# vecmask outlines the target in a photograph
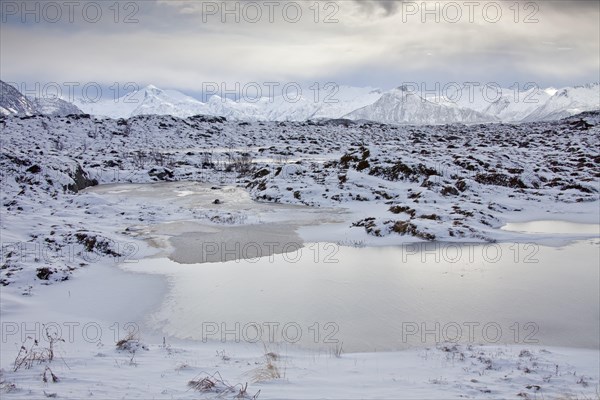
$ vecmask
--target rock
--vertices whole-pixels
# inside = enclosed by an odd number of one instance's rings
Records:
[[[49,278],[53,273],[54,272],[47,267],[41,267],[36,270],[36,275],[38,279],[43,280],[48,280]]]
[[[36,174],[40,172],[41,172],[41,167],[37,165],[33,165],[27,169],[27,173],[28,172]]]
[[[77,164],[77,169],[69,176],[73,179],[74,183],[67,186],[67,189],[74,193],[78,193],[79,191],[91,186],[95,186],[98,185],[98,181],[95,179],[89,179],[88,174],[83,170],[79,164]]]
[[[174,176],[173,171],[167,168],[163,167],[156,167],[158,168],[153,168],[147,173],[151,176],[155,177],[160,180],[166,181],[170,181],[173,180]]]

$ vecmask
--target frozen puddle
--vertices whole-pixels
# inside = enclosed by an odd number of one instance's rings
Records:
[[[109,184],[86,188],[82,193],[93,193],[119,202],[121,206],[128,205],[133,207],[148,206],[164,207],[165,211],[172,212],[179,210],[180,215],[176,215],[172,218],[165,217],[164,222],[172,223],[184,219],[184,211],[190,212],[197,222],[201,222],[206,215],[221,216],[221,223],[226,215],[231,219],[228,224],[276,222],[283,222],[293,224],[310,224],[328,222],[337,222],[341,220],[340,215],[344,213],[344,209],[321,208],[254,201],[245,189],[233,186],[226,186],[212,185],[195,182],[161,182],[157,183],[131,184]],[[211,210],[211,214],[200,214]],[[232,219],[231,215],[238,216]]]
[[[553,221],[543,221],[507,224],[502,230],[553,237],[563,233],[580,241],[560,247],[518,243],[478,245],[443,243],[425,243],[391,247],[346,247],[326,242],[302,244],[299,228],[321,229],[320,223],[342,223],[347,216],[340,210],[254,202],[245,190],[233,187],[218,187],[190,182],[150,184],[107,185],[88,190],[129,204],[133,208],[156,204],[161,219],[133,228],[164,251],[159,256],[123,266],[126,270],[167,276],[170,288],[163,302],[149,317],[149,325],[167,336],[200,340],[295,343],[307,348],[330,348],[343,341],[344,351],[363,352],[394,350],[456,340],[464,343],[513,344],[598,348],[600,332],[598,225]],[[223,218],[230,214],[243,216],[243,223],[209,224],[197,215],[211,211]],[[160,215],[162,209],[172,214]]]
[[[548,220],[541,220],[539,221],[521,222],[509,223],[502,227],[503,230],[523,233],[540,234],[564,234],[573,235],[600,236],[600,225],[592,223],[578,223],[566,221]]]
[[[457,340],[464,343],[511,343],[593,348],[598,348],[600,334],[599,255],[597,240],[577,242],[561,248],[522,244],[465,245],[430,243],[392,247],[364,248],[342,247],[325,243],[308,245],[298,251],[255,259],[201,264],[180,264],[164,258],[150,259],[123,267],[133,271],[167,275],[170,285],[170,291],[159,309],[150,316],[150,325],[171,336],[201,340],[248,341],[270,341],[293,343],[312,348],[328,348],[336,341],[343,342],[344,350],[363,352],[402,349],[412,345],[423,346],[446,340]]]
[[[231,186],[217,186],[193,182],[180,182],[162,183],[103,185],[87,189],[85,193],[93,193],[119,203],[121,208],[129,208],[133,216],[141,209],[153,208],[150,219],[127,227],[129,234],[147,241],[152,246],[163,250],[161,254],[179,263],[194,263],[226,261],[241,257],[252,258],[262,255],[278,254],[298,248],[304,240],[297,233],[298,228],[328,223],[339,224],[347,218],[345,209],[319,208],[254,201],[245,189]],[[221,248],[234,250],[214,252],[212,244],[216,244]]]

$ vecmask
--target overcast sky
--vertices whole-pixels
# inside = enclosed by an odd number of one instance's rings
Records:
[[[0,46],[0,78],[5,81],[31,84],[35,82],[97,82],[107,87],[116,81],[122,87],[128,82],[176,89],[191,94],[199,94],[208,82],[226,83],[231,89],[235,83],[296,82],[303,84],[334,82],[340,85],[369,86],[387,89],[405,82],[423,83],[432,86],[436,82],[497,82],[504,86],[534,82],[541,86],[568,86],[600,80],[600,1],[516,1],[433,1],[423,6],[423,2],[357,1],[227,1],[143,1],[121,2],[114,8],[114,1],[34,2],[2,0]]]

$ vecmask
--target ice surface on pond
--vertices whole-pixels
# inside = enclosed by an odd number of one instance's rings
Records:
[[[332,243],[338,229],[347,230],[350,211],[256,202],[242,189],[187,182],[138,185],[105,185],[87,191],[119,197],[136,207],[137,202],[162,204],[205,212],[210,209],[223,215],[239,212],[246,218],[237,224],[208,224],[206,219],[177,218],[138,227],[142,238],[153,238],[153,244],[162,243],[164,250],[159,257],[124,266],[129,271],[166,275],[170,290],[160,307],[149,315],[150,326],[169,336],[198,339],[231,340],[245,341],[256,337],[258,325],[264,338],[270,323],[278,324],[279,341],[290,342],[300,328],[299,344],[310,348],[331,346],[323,340],[339,340],[347,351],[373,351],[392,350],[455,339],[465,343],[511,343],[594,348],[599,344],[598,238],[587,224],[547,221],[545,231],[530,222],[532,232],[566,232],[568,238],[597,238],[553,247],[525,242],[529,236],[521,234],[522,242],[479,244],[441,242],[416,242],[399,246],[359,247],[361,242]],[[528,232],[518,223],[511,223],[502,232],[509,236],[508,228]],[[289,338],[282,337],[282,330],[287,324]],[[306,237],[319,237],[315,242],[306,243]]]
[[[327,347],[326,339],[339,340],[347,351],[374,351],[391,350],[455,339],[463,343],[512,343],[598,348],[600,303],[597,241],[582,241],[560,248],[523,244],[496,244],[482,245],[426,243],[394,247],[363,248],[341,247],[329,243],[311,244],[290,253],[263,257],[259,259],[184,265],[162,258],[148,260],[124,267],[129,270],[168,275],[171,289],[160,309],[151,315],[151,325],[172,336],[184,338],[242,341],[257,338],[258,325],[264,341],[270,324],[277,324],[279,341],[290,342],[299,334],[298,344],[312,348]]]

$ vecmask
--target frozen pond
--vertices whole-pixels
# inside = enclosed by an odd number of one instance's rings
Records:
[[[332,244],[310,244],[298,251],[249,260],[183,265],[163,258],[147,260],[125,267],[130,270],[168,275],[170,291],[160,309],[151,315],[151,325],[170,335],[185,338],[237,341],[296,342],[306,347],[332,348],[339,339],[346,351],[375,351],[401,349],[414,345],[431,344],[445,340],[459,340],[464,343],[514,343],[596,348],[599,344],[599,263],[598,240],[577,242],[561,248],[521,244],[483,245],[417,244],[394,247],[361,248],[339,247]]]
[[[199,340],[294,343],[306,347],[332,350],[343,342],[344,351],[374,351],[393,350],[445,341],[459,341],[463,343],[514,343],[535,345],[598,348],[600,333],[600,262],[598,225],[553,221],[511,223],[502,228],[506,232],[521,232],[518,237],[525,238],[541,233],[546,237],[567,237],[577,241],[560,247],[521,243],[485,244],[419,243],[381,247],[350,247],[329,243],[321,237],[303,245],[299,228],[308,227],[336,240],[331,230],[323,229],[323,223],[335,224],[346,233],[349,225],[342,210],[254,202],[243,189],[182,182],[178,183],[99,186],[88,191],[130,204],[132,210],[154,204],[168,210],[184,210],[130,229],[164,250],[159,256],[123,266],[126,270],[167,276],[169,288],[163,302],[148,315],[148,324],[162,334]],[[235,218],[234,224],[208,224],[204,214],[212,209],[219,217],[228,215]],[[219,205],[213,203],[216,198],[223,200]]]

